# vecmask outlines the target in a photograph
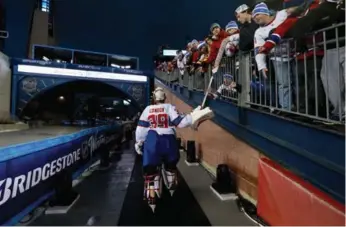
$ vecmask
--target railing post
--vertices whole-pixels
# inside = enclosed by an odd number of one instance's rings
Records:
[[[192,91],[194,87],[194,81],[195,73],[191,73],[193,74],[189,74],[188,81],[188,90],[191,90]]]
[[[179,86],[182,86],[183,84],[183,78],[185,75],[185,71],[183,75],[182,75],[180,71],[178,72],[179,76]]]
[[[209,82],[212,74],[211,65],[210,67],[209,65],[208,70],[205,74],[204,79],[204,87],[203,91],[206,91],[208,88]]]
[[[239,106],[244,107],[249,107],[250,95],[250,76],[252,72],[251,71],[251,55],[248,53],[240,53],[239,60],[239,75],[238,82],[241,86],[241,92],[239,96],[238,103]]]
[[[204,79],[205,81],[204,76],[206,76],[202,73],[204,72],[196,71],[194,75],[193,88],[193,89],[198,90],[203,90],[204,86]]]

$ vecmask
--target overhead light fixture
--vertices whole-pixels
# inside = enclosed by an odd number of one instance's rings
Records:
[[[132,59],[131,57],[122,56],[116,55],[111,55],[111,57],[115,59],[124,61],[128,61]]]
[[[112,63],[111,66],[115,68],[120,68],[120,66]]]

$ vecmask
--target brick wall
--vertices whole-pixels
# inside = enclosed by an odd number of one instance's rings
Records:
[[[206,166],[210,167],[213,173],[218,164],[223,163],[227,163],[233,171],[237,173],[238,184],[241,194],[242,194],[255,204],[257,200],[257,189],[258,167],[258,163],[260,156],[259,152],[240,140],[211,121],[206,121],[201,124],[197,132],[189,128],[183,129],[178,129],[177,132],[178,136],[182,138],[184,146],[186,144],[186,140],[196,140],[197,153],[200,159]],[[180,113],[189,113],[192,109],[192,108],[173,94],[166,90],[167,98],[167,102],[175,105]]]

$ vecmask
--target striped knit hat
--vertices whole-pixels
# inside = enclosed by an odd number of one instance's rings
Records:
[[[262,3],[257,4],[254,8],[252,12],[252,17],[254,17],[259,14],[270,15],[270,12],[266,4],[262,2]]]
[[[191,44],[198,44],[198,41],[195,39],[191,41]]]
[[[203,41],[199,43],[197,47],[197,49],[199,49],[205,45],[207,44],[205,43],[207,42]]]
[[[231,21],[226,25],[225,30],[227,31],[231,29],[238,29],[238,26],[236,22],[235,21]]]
[[[229,74],[224,74],[223,77],[224,79],[228,79],[233,80],[233,76]]]

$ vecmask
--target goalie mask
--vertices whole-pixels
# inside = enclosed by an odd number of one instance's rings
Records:
[[[166,97],[166,95],[163,89],[164,88],[158,87],[154,90],[153,95],[154,102],[155,101],[165,101]]]

